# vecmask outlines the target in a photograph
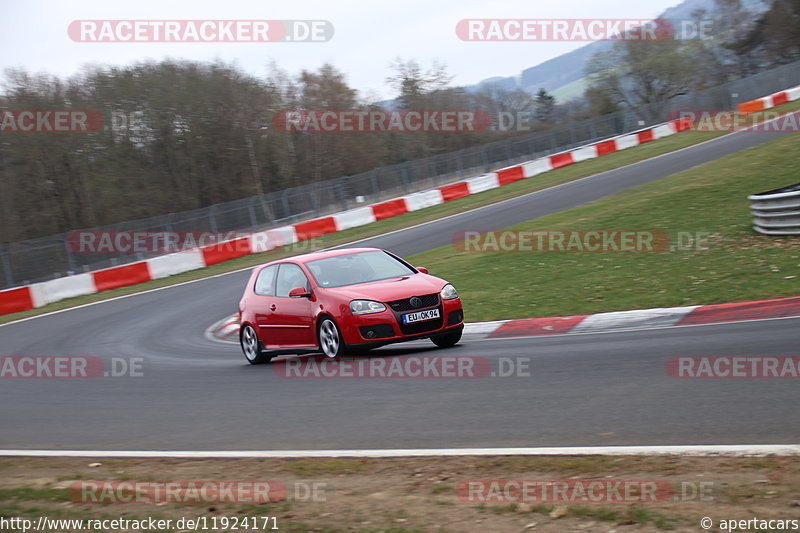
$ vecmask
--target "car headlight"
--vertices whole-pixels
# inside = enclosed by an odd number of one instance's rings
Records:
[[[361,315],[381,312],[386,310],[385,305],[379,302],[367,300],[355,300],[350,302],[350,309],[353,315]]]
[[[440,292],[440,295],[443,300],[449,300],[454,299],[459,297],[457,292],[454,286],[450,284],[446,284]]]

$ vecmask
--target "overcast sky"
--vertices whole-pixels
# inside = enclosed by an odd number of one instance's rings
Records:
[[[394,57],[413,58],[426,68],[435,60],[445,63],[457,86],[471,84],[489,77],[518,75],[521,70],[586,44],[573,42],[464,42],[456,36],[455,27],[458,20],[474,18],[523,18],[527,19],[600,18],[651,19],[681,0],[618,0],[607,2],[584,0],[536,1],[529,0],[405,0],[394,2],[370,2],[362,0],[289,1],[233,0],[137,0],[122,2],[110,0],[0,0],[0,67],[23,67],[30,71],[43,71],[64,76],[77,73],[84,63],[126,65],[140,60],[170,58],[234,62],[245,71],[263,78],[271,59],[292,74],[330,62],[346,74],[349,84],[371,99],[394,96],[384,80],[390,73],[388,66]],[[86,20],[141,20],[208,19],[283,20],[311,19],[331,21],[336,35],[327,43],[74,43],[66,32],[71,21]]]

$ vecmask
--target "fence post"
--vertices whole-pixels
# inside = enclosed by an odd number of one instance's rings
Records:
[[[533,157],[537,152],[536,151],[536,144],[535,142],[536,134],[534,133],[527,136],[528,140],[528,155],[529,157]]]
[[[375,195],[376,199],[380,199],[380,190],[377,178],[377,169],[373,169],[370,173],[370,180],[373,191]]]
[[[252,200],[248,202],[247,208],[250,220],[250,229],[253,229],[258,225],[253,206],[253,199],[250,199]]]
[[[70,274],[78,273],[78,266],[72,252],[69,247],[63,239],[60,241],[62,246],[64,246],[66,258],[67,258],[67,267]]]
[[[217,225],[215,217],[216,204],[211,204],[213,205],[209,206],[208,216],[210,224],[210,228],[212,232],[217,232]]]
[[[335,180],[334,189],[334,194],[337,200],[340,204],[343,211],[346,211],[348,208],[348,204],[345,192],[345,187],[344,183],[349,179],[349,176],[345,176]]]
[[[290,210],[290,206],[288,200],[288,189],[284,189],[282,192],[281,199],[282,205],[284,209],[284,216],[280,218],[287,219],[292,216]]]
[[[312,217],[316,218],[318,215],[319,202],[318,193],[317,182],[312,182],[306,186],[311,199],[311,205]]]
[[[409,178],[408,173],[407,163],[402,163],[400,168],[401,184],[404,193],[409,193],[409,186],[410,182]]]
[[[437,165],[436,161],[437,155],[433,155],[428,157],[428,173],[429,183],[433,186],[439,185],[436,179],[438,175]]]
[[[6,281],[4,285],[6,287],[12,287],[14,282],[12,272],[8,255],[8,249],[9,245],[4,243],[5,244],[0,244],[0,262],[2,262],[4,275]]]

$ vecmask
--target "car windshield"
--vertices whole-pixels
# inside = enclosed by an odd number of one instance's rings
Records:
[[[410,275],[416,273],[413,269],[403,262],[388,253],[381,251],[368,251],[330,257],[308,262],[306,265],[314,277],[320,287],[327,288],[344,286],[381,280]]]

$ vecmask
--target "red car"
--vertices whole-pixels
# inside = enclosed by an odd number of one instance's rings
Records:
[[[428,274],[426,269],[413,266],[387,251],[371,248],[355,248],[312,253],[271,262],[254,269],[239,303],[240,329],[240,345],[250,364],[268,363],[276,354],[285,353],[323,352],[327,357],[335,358],[353,349],[367,349],[387,344],[429,337],[439,347],[453,346],[460,340],[463,328],[462,304],[454,287],[446,281]]]

